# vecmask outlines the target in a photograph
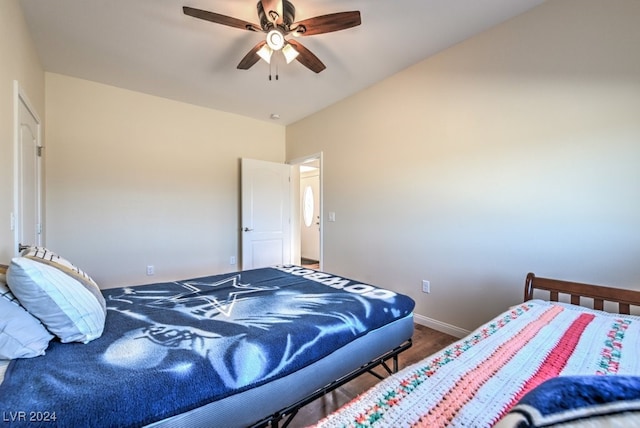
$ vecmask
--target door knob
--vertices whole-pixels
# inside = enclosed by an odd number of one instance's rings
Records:
[[[253,231],[254,229],[246,227],[243,229],[244,231],[245,232]]]

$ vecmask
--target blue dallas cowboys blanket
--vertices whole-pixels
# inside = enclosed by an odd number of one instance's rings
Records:
[[[546,381],[525,395],[522,399],[495,428],[520,428],[569,427],[582,426],[590,428],[620,427],[631,428],[640,426],[640,377],[619,375],[593,375],[589,376],[559,376]]]
[[[591,376],[562,376],[551,378],[526,394],[522,399],[496,427],[503,428],[520,428],[567,427],[584,426],[589,428],[622,427],[628,428],[640,426],[640,377],[617,375],[613,376],[593,375]]]
[[[324,273],[298,267],[275,267],[176,282],[103,290],[108,309],[104,336],[87,344],[64,344],[52,341],[45,356],[11,361],[0,389],[0,410],[6,415],[55,414],[56,426],[80,427],[85,426],[140,426],[184,412],[286,375],[320,359],[365,333],[411,313],[415,304],[409,297]],[[28,419],[5,417],[2,426],[34,426]],[[41,426],[52,426],[49,419]]]

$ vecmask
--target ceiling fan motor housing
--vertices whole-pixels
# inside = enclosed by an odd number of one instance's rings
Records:
[[[295,7],[289,0],[282,0],[283,14],[282,23],[278,25],[285,33],[289,33],[291,24],[295,21]],[[265,11],[262,1],[257,1],[257,10],[261,28],[266,32],[270,30],[274,27],[274,23],[268,14],[268,11]]]

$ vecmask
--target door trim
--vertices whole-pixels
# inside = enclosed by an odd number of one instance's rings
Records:
[[[14,172],[13,211],[11,214],[11,228],[14,233],[13,252],[15,256],[19,255],[18,246],[20,237],[19,236],[22,215],[19,202],[19,195],[22,169],[20,161],[20,105],[22,104],[29,112],[35,120],[37,124],[37,145],[42,148],[42,122],[40,118],[25,92],[17,80],[13,80],[14,96],[14,127],[13,131],[14,137],[13,152]],[[37,178],[38,176],[37,184],[38,214],[39,222],[42,228],[43,218],[42,165],[42,159],[39,155],[36,160]],[[42,240],[42,231],[39,238]],[[44,245],[43,241],[37,244]]]
[[[297,166],[313,160],[318,160],[319,166],[319,204],[320,222],[319,251],[319,269],[324,270],[324,188],[323,179],[324,175],[323,170],[323,151],[293,159],[288,162],[291,166]],[[292,210],[291,217],[298,220],[292,223],[298,225],[291,231],[295,230],[296,234],[292,233],[291,237],[292,243],[292,255],[300,255],[301,249],[299,226],[301,224],[300,203],[300,197],[292,198],[291,203]],[[296,183],[292,182],[292,193],[297,195],[296,190],[299,190],[300,182],[299,174],[296,174],[297,178]]]

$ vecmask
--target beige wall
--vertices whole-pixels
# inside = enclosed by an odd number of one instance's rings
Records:
[[[552,0],[522,16],[452,48],[286,129],[286,160],[324,152],[324,269],[405,292],[416,299],[418,320],[446,328],[471,329],[521,298],[524,275],[529,271],[548,276],[640,288],[640,191],[640,70],[638,17],[640,4],[637,0]],[[104,287],[147,282],[233,270],[228,256],[238,255],[238,203],[239,157],[249,157],[275,161],[285,160],[285,131],[283,127],[55,74],[46,74],[46,112],[45,107],[45,78],[16,0],[2,0],[0,7],[0,151],[0,263],[11,258],[13,234],[8,227],[13,195],[13,79],[18,79],[46,125],[47,211],[46,244],[90,272]],[[420,280],[431,280],[432,294],[420,293]],[[156,276],[146,277],[145,266],[154,264]],[[336,223],[326,222],[327,211],[336,211]]]
[[[44,120],[44,74],[17,0],[1,0],[0,5],[0,263],[6,264],[14,254],[14,234],[10,227],[10,218],[13,211],[14,161],[14,96],[13,81],[17,80],[41,119]]]
[[[471,329],[521,299],[524,279],[528,271],[547,276],[640,289],[640,54],[639,1],[633,0],[555,0],[420,63],[344,101],[287,128],[287,159],[293,159],[321,151],[324,155],[324,269],[381,285],[411,295],[417,302],[416,312],[427,325],[434,319],[452,328]],[[421,279],[431,280],[431,294],[421,294]],[[326,222],[328,211],[336,212],[336,223]]]
[[[46,73],[47,150],[47,246],[65,256],[90,273],[102,287],[137,284],[236,270],[238,266],[229,266],[230,256],[239,256],[239,159],[244,157],[283,162],[285,154],[285,129],[281,126],[52,73]],[[146,276],[146,265],[154,265],[156,273],[153,277]]]

